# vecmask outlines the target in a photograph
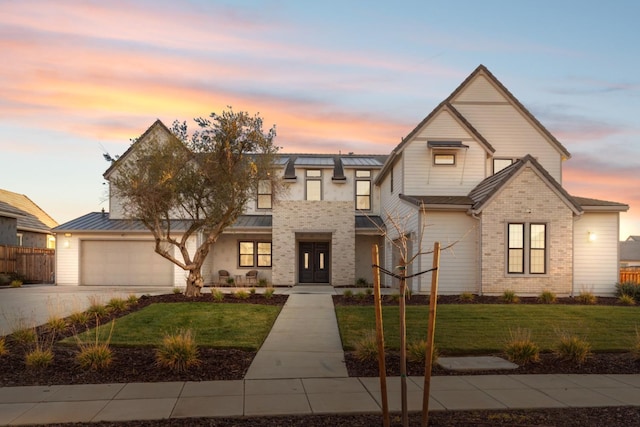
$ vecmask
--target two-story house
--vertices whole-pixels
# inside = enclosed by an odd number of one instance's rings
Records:
[[[349,286],[361,278],[371,281],[371,245],[380,245],[381,263],[391,270],[398,265],[398,253],[390,241],[398,238],[396,228],[388,226],[391,218],[403,218],[403,233],[411,238],[410,255],[433,246],[433,241],[456,245],[441,255],[439,292],[449,294],[465,292],[499,294],[508,288],[520,294],[537,294],[547,289],[563,296],[585,290],[600,294],[612,294],[618,275],[619,213],[629,209],[625,204],[571,196],[562,187],[562,164],[571,154],[484,66],[479,66],[452,94],[439,105],[388,155],[368,155],[280,154],[277,161],[287,190],[279,201],[273,202],[268,187],[257,189],[256,196],[243,215],[216,242],[203,268],[204,277],[215,283],[218,270],[226,270],[241,279],[248,270],[258,270],[260,277],[275,285],[292,286],[303,283],[329,283],[335,286]],[[186,273],[154,252],[150,233],[138,222],[125,219],[116,199],[111,197],[109,213],[91,213],[55,228],[61,241],[57,255],[58,284],[183,286]],[[149,138],[170,138],[169,130],[157,120],[122,157]],[[420,255],[409,267],[409,274],[431,268],[431,254]],[[430,274],[411,279],[413,291],[429,291]],[[391,287],[394,281],[384,276],[384,284]],[[425,235],[421,243],[417,238],[424,229]],[[113,166],[104,175],[109,179]]]

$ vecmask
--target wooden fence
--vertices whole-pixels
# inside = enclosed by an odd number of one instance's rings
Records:
[[[640,284],[640,267],[628,267],[626,268],[620,268],[620,278],[619,283],[629,282],[633,282],[639,284]]]
[[[50,283],[54,281],[55,263],[55,249],[34,248],[0,245],[0,273],[5,273],[10,274],[15,273],[22,277],[26,282],[35,283]]]

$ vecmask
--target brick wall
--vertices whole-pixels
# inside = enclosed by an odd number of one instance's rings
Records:
[[[296,236],[304,235],[306,239],[312,240],[317,237],[318,241],[331,240],[331,285],[352,285],[355,281],[355,225],[353,205],[353,201],[280,201],[273,207],[272,256],[272,280],[275,285],[294,285],[298,282],[297,269],[298,258],[296,240]]]
[[[569,295],[572,287],[573,257],[573,213],[569,208],[544,182],[531,168],[527,167],[482,211],[482,291],[486,294],[502,294],[507,288],[521,295],[538,295],[545,289],[560,295]],[[547,275],[506,275],[506,249],[507,227],[508,222],[547,223]]]

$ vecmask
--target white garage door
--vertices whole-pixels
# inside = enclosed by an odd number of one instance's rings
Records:
[[[173,286],[173,271],[174,264],[162,257],[154,251],[154,243],[150,241],[109,241],[105,240],[99,241],[88,240],[81,242],[81,285],[121,285],[144,286]]]

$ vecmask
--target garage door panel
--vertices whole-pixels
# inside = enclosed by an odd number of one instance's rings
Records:
[[[173,286],[173,272],[174,264],[154,252],[154,241],[132,241],[88,240],[81,242],[81,285],[121,285],[144,286]]]

